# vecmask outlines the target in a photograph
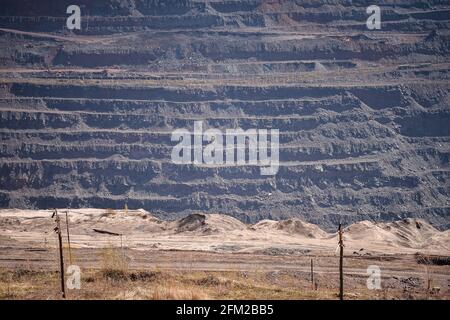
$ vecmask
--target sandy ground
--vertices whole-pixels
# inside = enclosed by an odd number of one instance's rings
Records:
[[[264,220],[254,225],[246,225],[235,219],[227,216],[194,214],[175,221],[161,221],[142,210],[115,210],[87,209],[67,210],[70,230],[70,253],[68,247],[65,209],[59,209],[66,265],[75,264],[86,270],[103,270],[105,262],[105,250],[115,250],[126,265],[127,270],[162,270],[173,275],[181,272],[181,282],[186,281],[187,275],[202,273],[216,276],[226,274],[236,276],[243,273],[263,276],[264,280],[255,280],[258,284],[278,288],[261,295],[254,295],[253,288],[242,293],[244,298],[334,298],[338,283],[337,234],[330,234],[313,225],[294,219],[279,221]],[[429,298],[431,289],[434,298],[449,299],[450,290],[450,254],[449,231],[438,231],[424,221],[410,219],[389,223],[376,223],[365,221],[344,228],[345,279],[349,290],[355,294],[354,298],[397,298],[402,299]],[[20,270],[32,270],[36,272],[56,272],[59,265],[56,236],[53,230],[55,223],[51,216],[52,210],[0,210],[0,270],[6,274],[11,274]],[[383,290],[390,290],[389,296],[385,291],[367,290],[368,266],[379,266],[381,273]],[[278,297],[275,290],[283,290],[279,278],[291,277],[296,284],[294,289]],[[305,296],[298,292],[312,288],[309,282],[312,259],[314,263],[315,282],[320,292],[310,292]],[[32,292],[22,298],[45,298]],[[236,289],[230,289],[228,298],[235,299]],[[212,288],[207,297],[218,298]],[[436,260],[423,262],[423,257],[435,257]],[[130,288],[124,287],[116,294],[121,295]],[[79,298],[90,298],[79,294]],[[115,298],[110,296],[98,298]]]
[[[163,250],[178,250],[251,253],[271,253],[308,252],[332,254],[336,251],[338,242],[337,233],[327,233],[317,226],[295,219],[280,221],[263,220],[253,225],[246,225],[232,217],[216,214],[205,215],[195,214],[173,221],[161,221],[144,210],[119,210],[85,209],[68,210],[60,209],[59,214],[61,218],[63,232],[66,232],[66,211],[69,222],[71,243],[72,248],[101,248],[106,244],[126,247],[138,250],[156,249]],[[377,223],[363,221],[344,228],[344,240],[347,253],[357,251],[359,255],[375,253],[380,254],[394,254],[398,253],[411,254],[418,252],[430,254],[450,255],[450,230],[441,232],[422,220],[414,219],[405,220],[389,223]],[[53,230],[55,223],[51,218],[52,210],[20,210],[6,209],[0,211],[0,235],[16,240],[44,244],[55,239]]]

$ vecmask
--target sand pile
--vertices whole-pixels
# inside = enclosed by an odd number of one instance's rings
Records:
[[[193,231],[197,231],[204,228],[206,224],[206,216],[203,214],[192,214],[185,217],[175,221],[174,225],[176,226],[176,230],[179,232]]]
[[[376,240],[394,240],[390,232],[386,231],[374,222],[368,221],[360,221],[349,226],[344,229],[345,238],[355,240],[369,240],[367,239]]]
[[[447,232],[441,232],[423,220],[419,219],[402,219],[404,220],[386,223],[376,223],[368,221],[362,221],[351,225],[344,229],[345,238],[349,240],[384,243],[392,246],[410,248],[424,248],[437,243],[443,244],[448,243],[449,238]]]
[[[245,230],[248,229],[246,225],[234,218],[226,215],[216,214],[192,214],[185,217],[167,224],[169,225],[168,229],[173,228],[177,233],[188,232],[194,232],[200,234],[218,234],[241,230]]]
[[[76,245],[95,246],[101,245],[106,241],[115,240],[107,232],[124,235],[128,244],[141,248],[155,247],[167,249],[200,250],[214,250],[219,247],[229,250],[260,250],[269,246],[283,252],[296,246],[311,247],[334,250],[337,244],[337,233],[329,234],[317,226],[295,218],[280,221],[263,220],[253,225],[247,225],[228,215],[195,213],[173,221],[164,221],[158,219],[145,210],[129,210],[91,209],[67,209],[71,232],[71,237]],[[423,220],[417,219],[405,219],[400,221],[385,223],[376,223],[369,221],[362,221],[344,228],[344,239],[347,250],[371,250],[385,252],[450,252],[450,230],[441,232]],[[46,234],[52,234],[55,223],[51,218],[52,210],[0,210],[0,235],[15,237],[23,239],[36,239],[39,243]],[[59,211],[63,227],[65,225],[65,208]]]
[[[407,247],[421,247],[427,245],[429,240],[434,236],[440,234],[440,231],[435,228],[422,219],[405,219],[402,220],[384,224],[381,224],[382,228],[387,231],[391,232],[397,239],[397,244]]]
[[[91,234],[94,229],[99,230],[103,230],[121,234],[131,234],[137,231],[148,232],[159,232],[163,230],[163,222],[153,216],[148,212],[142,209],[134,210],[95,209],[88,208],[90,209],[80,209],[68,210],[69,220],[72,228],[82,234]],[[61,217],[65,222],[65,210],[59,211]]]
[[[439,248],[444,250],[440,253],[445,252],[450,252],[450,230],[445,230],[447,231],[440,232],[434,235],[429,239],[428,240],[428,244],[427,248],[433,249],[435,248]]]
[[[301,236],[314,239],[321,238],[328,236],[328,234],[317,226],[303,221],[299,219],[294,218],[280,221],[267,220],[263,220],[253,226],[254,230],[269,231],[279,231],[287,233],[291,235]]]

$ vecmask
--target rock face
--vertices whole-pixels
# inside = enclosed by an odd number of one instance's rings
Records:
[[[449,33],[450,3],[439,1],[416,2],[397,0],[377,1],[381,9],[381,30],[368,30],[366,25],[368,1],[265,1],[261,0],[167,1],[120,0],[76,1],[82,10],[81,30],[69,31],[66,27],[66,9],[73,1],[4,0],[0,20],[0,149],[0,208],[96,207],[101,208],[143,208],[161,218],[176,218],[192,213],[225,213],[247,223],[268,219],[299,218],[333,231],[339,221],[348,224],[361,220],[390,221],[406,218],[422,218],[441,229],[450,228],[450,182]],[[171,131],[180,128],[193,130],[194,120],[202,120],[205,128],[280,129],[280,167],[276,176],[262,176],[256,166],[230,166],[178,165],[171,162]]]

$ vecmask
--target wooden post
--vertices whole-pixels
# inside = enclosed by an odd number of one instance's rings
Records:
[[[313,260],[311,257],[311,282],[312,288],[314,291],[314,271]]]
[[[62,240],[60,224],[60,219],[58,215],[56,208],[52,217],[54,216],[55,218],[56,225],[55,229],[54,229],[57,234],[58,238],[59,250],[60,270],[61,284],[61,290],[62,298],[66,297],[65,287],[64,266],[63,250],[62,245]]]
[[[344,283],[343,278],[343,246],[344,248],[343,242],[342,233],[342,227],[340,222],[339,225],[339,230],[338,228],[339,237],[340,257],[339,264],[340,284],[339,299],[342,300],[343,300],[344,296],[344,291],[343,287]]]
[[[66,215],[66,222],[67,238],[68,242],[69,256],[69,260],[71,266],[72,264],[72,260],[71,247],[70,238],[69,225],[68,212],[67,209],[65,213]]]

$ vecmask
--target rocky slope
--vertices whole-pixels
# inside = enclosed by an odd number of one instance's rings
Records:
[[[175,218],[194,212],[219,212],[253,223],[263,219],[299,218],[333,231],[339,221],[348,224],[362,220],[391,221],[409,217],[422,218],[439,228],[450,228],[449,172],[450,122],[448,74],[450,1],[378,1],[382,11],[382,29],[370,31],[366,27],[368,1],[267,1],[257,0],[235,1],[150,1],[126,0],[78,1],[82,11],[82,29],[73,32],[65,29],[66,9],[71,1],[51,1],[5,0],[0,15],[0,206],[6,208],[50,208],[54,207],[143,208],[162,218]],[[280,168],[276,176],[261,176],[258,168],[250,166],[215,167],[173,164],[170,157],[174,143],[170,141],[172,130],[179,128],[192,129],[194,120],[203,120],[205,128],[276,128],[280,130]]]

